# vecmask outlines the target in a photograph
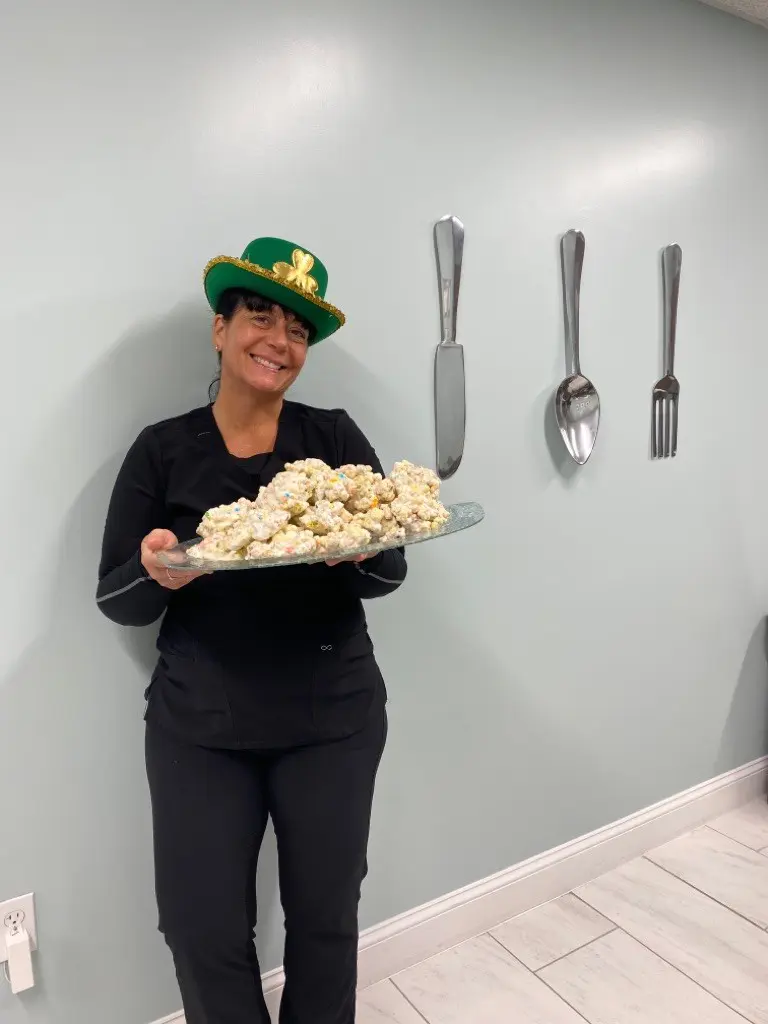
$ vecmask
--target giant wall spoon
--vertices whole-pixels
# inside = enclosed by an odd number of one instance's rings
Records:
[[[600,415],[599,396],[593,384],[581,374],[579,350],[579,302],[581,278],[585,248],[585,237],[580,231],[570,230],[561,239],[561,254],[565,319],[565,337],[568,375],[558,387],[555,397],[555,409],[557,422],[566,447],[573,460],[580,465],[585,464],[593,449],[597,435]]]

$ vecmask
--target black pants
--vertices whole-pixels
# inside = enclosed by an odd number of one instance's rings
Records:
[[[269,1024],[253,937],[256,920],[255,874],[258,856],[268,817],[272,818],[278,845],[279,880],[286,932],[284,966],[286,979],[279,1024],[353,1024],[355,1017],[359,897],[367,868],[366,853],[375,777],[387,737],[386,711],[374,713],[363,731],[343,740],[276,752],[215,750],[181,743],[149,723],[146,734],[146,760],[152,802],[159,925],[172,952],[188,1024]]]

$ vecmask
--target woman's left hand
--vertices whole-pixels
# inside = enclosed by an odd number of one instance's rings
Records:
[[[361,554],[336,560],[326,560],[326,564],[329,566],[334,566],[346,562],[358,563],[373,557],[376,553],[375,552],[368,554]]]

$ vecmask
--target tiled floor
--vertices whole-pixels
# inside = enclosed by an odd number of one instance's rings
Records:
[[[360,993],[358,1024],[585,1024],[745,1024],[768,1024],[768,803],[762,798],[654,851],[553,902],[532,911]]]

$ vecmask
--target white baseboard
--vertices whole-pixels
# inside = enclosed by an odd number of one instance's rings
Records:
[[[762,757],[595,831],[366,930],[360,937],[359,968],[359,988],[368,987],[531,909],[556,898],[722,814],[766,793],[768,757]],[[284,978],[281,968],[264,974],[265,997],[275,1018]],[[182,1013],[162,1019],[154,1024],[184,1024]]]

